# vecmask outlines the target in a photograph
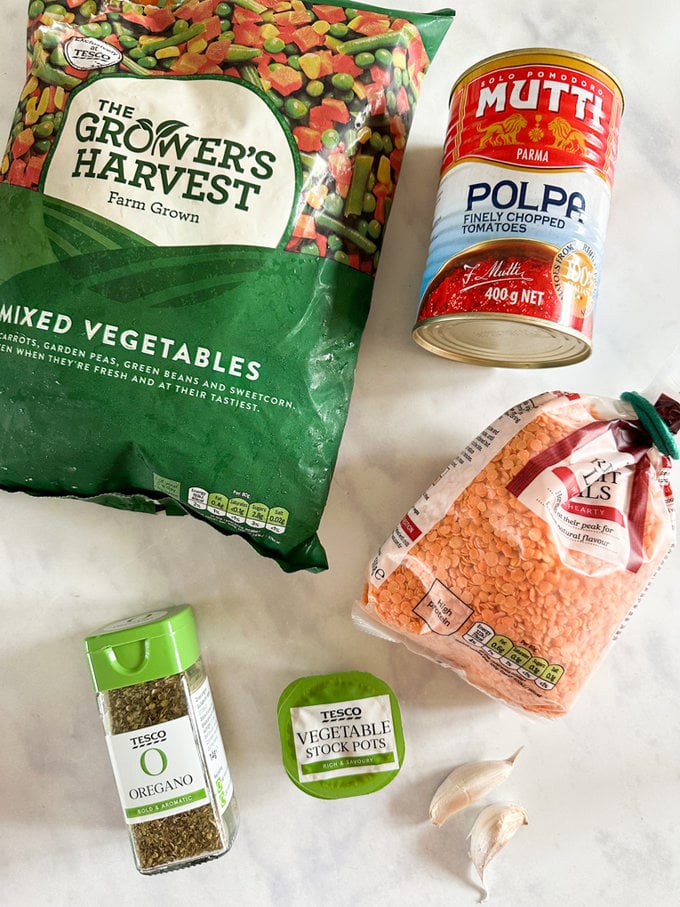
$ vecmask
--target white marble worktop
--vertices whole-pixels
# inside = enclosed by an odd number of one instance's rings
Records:
[[[371,557],[398,520],[460,449],[507,407],[543,390],[559,389],[610,394],[643,389],[679,340],[678,271],[680,224],[680,5],[662,0],[569,0],[459,0],[455,21],[428,75],[412,131],[360,355],[350,414],[320,533],[331,564],[327,573],[286,575],[239,539],[221,536],[193,519],[133,515],[88,504],[0,492],[0,666],[0,901],[10,907],[29,905],[236,905],[240,907],[472,905],[480,898],[465,842],[474,810],[436,830],[426,817],[434,787],[454,765],[473,759],[505,757],[523,745],[514,773],[497,796],[522,802],[530,820],[487,871],[492,903],[498,907],[545,904],[561,907],[619,907],[669,904],[680,898],[680,852],[676,841],[680,807],[680,625],[678,603],[680,552],[674,549],[624,633],[567,717],[552,723],[533,722],[467,686],[454,673],[355,628],[350,613]],[[466,68],[489,54],[526,46],[564,47],[598,59],[619,76],[626,98],[592,357],[579,365],[542,371],[501,370],[462,365],[432,356],[410,338],[429,237],[451,84]],[[217,861],[168,875],[145,879],[134,869],[82,648],[82,636],[109,621],[168,603],[193,603],[243,819],[233,851]],[[401,705],[406,738],[406,759],[398,778],[377,794],[328,802],[307,796],[290,783],[281,762],[275,707],[282,688],[298,676],[350,669],[369,670],[393,686]],[[25,0],[4,0],[0,17],[0,130],[8,130],[22,83]],[[394,8],[435,8],[428,0],[392,0]]]

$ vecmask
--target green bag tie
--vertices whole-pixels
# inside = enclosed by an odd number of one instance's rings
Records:
[[[631,404],[641,424],[650,437],[654,444],[661,453],[669,456],[673,459],[680,459],[680,450],[674,436],[666,423],[657,411],[652,403],[638,393],[633,391],[621,393],[620,398]]]

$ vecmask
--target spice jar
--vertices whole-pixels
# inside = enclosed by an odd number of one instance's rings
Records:
[[[202,664],[193,610],[187,605],[138,615],[106,626],[85,639],[85,649],[95,689],[117,787],[127,824],[137,868],[141,873],[150,874],[186,866],[220,856],[231,848],[238,828],[238,810],[220,731],[218,726],[209,684]]]

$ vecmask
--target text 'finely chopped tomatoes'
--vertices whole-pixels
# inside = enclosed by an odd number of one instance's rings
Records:
[[[674,523],[669,477],[671,458],[656,448],[631,407],[620,401],[550,392],[511,409],[486,429],[449,467],[403,519],[371,564],[369,581],[354,616],[410,648],[458,671],[473,685],[519,709],[553,718],[567,712],[673,543]]]

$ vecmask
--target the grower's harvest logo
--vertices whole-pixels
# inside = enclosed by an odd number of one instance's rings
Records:
[[[290,137],[270,107],[244,84],[206,79],[174,79],[168,82],[112,78],[99,80],[72,95],[61,136],[49,165],[44,193],[86,208],[160,245],[233,244],[272,247],[280,243],[289,222],[296,193],[296,173]]]
[[[79,143],[71,177],[104,180],[160,193],[165,197],[175,192],[182,198],[222,205],[230,203],[239,210],[248,211],[253,198],[260,194],[262,183],[273,176],[276,156],[272,151],[245,146],[234,139],[191,134],[187,123],[170,119],[157,124],[147,117],[134,117],[134,108],[103,100],[97,113],[92,111],[81,114],[76,121],[74,131]]]

